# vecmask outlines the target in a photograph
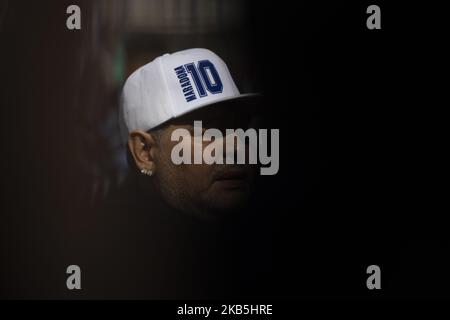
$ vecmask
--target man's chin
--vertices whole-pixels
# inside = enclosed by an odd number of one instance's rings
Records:
[[[242,190],[235,189],[231,189],[225,191],[210,198],[207,202],[207,211],[209,211],[210,215],[221,217],[229,215],[243,210],[247,207],[249,200],[248,193]]]

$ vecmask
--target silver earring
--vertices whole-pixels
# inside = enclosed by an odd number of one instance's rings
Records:
[[[151,171],[153,170],[141,169],[141,173],[149,176],[152,176],[153,172]]]

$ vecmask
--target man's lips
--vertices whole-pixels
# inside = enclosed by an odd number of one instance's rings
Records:
[[[227,188],[236,188],[245,186],[247,182],[247,174],[245,171],[239,170],[230,170],[232,171],[227,171],[216,174],[213,179],[214,183],[219,183],[223,186]]]
[[[216,176],[214,180],[230,180],[241,179],[245,179],[247,175],[246,174],[244,171],[226,171],[228,172],[224,172],[217,175]]]

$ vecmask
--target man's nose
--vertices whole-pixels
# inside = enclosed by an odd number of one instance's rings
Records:
[[[242,160],[239,162],[245,163],[246,151],[246,146],[244,141],[237,135],[233,133],[230,133],[225,135],[222,142],[225,149],[224,155],[225,159],[225,163],[234,163],[235,165],[238,161],[240,159]]]

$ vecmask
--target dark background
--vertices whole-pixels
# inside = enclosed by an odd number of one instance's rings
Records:
[[[445,103],[439,100],[446,84],[442,30],[438,24],[439,5],[403,3],[367,2],[338,3],[325,1],[296,4],[287,1],[243,2],[239,12],[244,18],[222,28],[224,23],[211,24],[217,28],[210,32],[208,24],[194,25],[191,33],[156,28],[148,33],[122,26],[120,3],[109,6],[101,1],[3,1],[0,8],[1,60],[1,139],[2,145],[0,286],[2,298],[89,298],[89,291],[71,292],[65,288],[65,267],[76,263],[72,255],[94,224],[93,203],[106,194],[111,185],[120,183],[124,168],[117,143],[111,137],[118,94],[124,79],[137,67],[163,53],[196,46],[208,47],[222,56],[245,91],[252,89],[264,92],[266,99],[264,110],[270,119],[268,128],[280,128],[280,170],[277,176],[261,178],[259,212],[272,245],[266,248],[271,261],[264,293],[273,298],[354,298],[371,299],[448,297],[448,243],[445,209],[441,204],[446,180],[440,167],[447,146],[438,139],[443,137]],[[82,9],[82,31],[67,31],[65,8],[77,3]],[[382,274],[382,291],[369,291],[366,287],[366,267],[372,264],[380,265]],[[371,4],[380,5],[382,14],[382,30],[366,29],[366,7]]]

